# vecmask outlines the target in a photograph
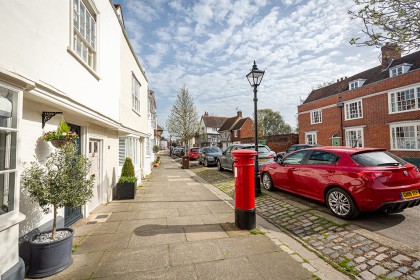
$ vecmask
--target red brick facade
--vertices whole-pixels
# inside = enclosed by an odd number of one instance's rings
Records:
[[[420,69],[416,69],[404,74],[390,78],[388,78],[364,85],[356,89],[333,94],[298,106],[299,138],[299,143],[305,143],[305,132],[314,132],[317,136],[317,144],[322,145],[332,145],[332,138],[333,134],[342,137],[342,145],[346,144],[345,133],[345,129],[353,127],[363,127],[363,135],[364,147],[377,147],[386,149],[401,157],[414,158],[420,158],[420,149],[410,151],[404,150],[392,149],[391,144],[391,133],[390,126],[394,123],[408,121],[417,123],[420,127],[420,88]],[[417,99],[417,106],[416,110],[389,114],[390,100],[389,93],[408,89],[415,88],[414,93]],[[336,106],[338,102],[354,101],[362,99],[362,118],[350,120],[345,120],[345,107]],[[317,124],[311,124],[310,112],[316,109],[321,109],[322,113],[322,122]],[[417,135],[417,141],[419,141],[420,135]],[[334,90],[334,84],[330,87]]]

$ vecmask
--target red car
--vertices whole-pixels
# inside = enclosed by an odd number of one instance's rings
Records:
[[[188,150],[190,151],[189,152],[188,155],[191,161],[192,160],[198,159],[200,150],[199,148],[192,148]]]
[[[417,167],[390,153],[384,149],[370,148],[324,147],[317,147],[294,152],[276,162],[263,165],[260,171],[262,185],[267,191],[277,188],[310,198],[327,204],[328,208],[337,216],[344,219],[353,219],[361,212],[367,212],[381,210],[387,213],[400,212],[409,207],[420,205],[420,173]]]

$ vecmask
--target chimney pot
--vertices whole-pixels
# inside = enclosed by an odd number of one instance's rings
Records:
[[[237,115],[238,117],[242,117],[242,111],[237,111]]]
[[[339,80],[341,79],[337,79],[337,82],[341,81]]]

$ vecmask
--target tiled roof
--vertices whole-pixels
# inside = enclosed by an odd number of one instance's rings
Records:
[[[202,116],[203,120],[206,127],[220,128],[227,119],[229,119],[228,117],[224,117],[210,116]]]
[[[157,129],[155,130],[162,131],[163,131],[163,128],[161,126],[157,125]]]
[[[231,127],[235,124],[237,120],[241,118],[242,117],[236,116],[235,117],[229,118],[225,121],[218,131],[220,132],[221,131],[227,131],[231,130]]]
[[[359,79],[366,79],[363,86],[383,80],[389,78],[389,73],[388,69],[383,69],[382,66],[378,66],[365,71],[339,81],[326,87],[314,90],[311,92],[304,102],[304,104],[350,90],[349,89],[349,82]],[[406,63],[412,64],[410,71],[412,71],[420,68],[420,51],[418,51],[393,61],[389,67],[389,68]]]
[[[250,119],[248,116],[247,118],[239,119],[241,120],[237,121],[235,125],[234,126],[233,128],[232,126],[232,130],[237,130],[241,128],[248,119]]]

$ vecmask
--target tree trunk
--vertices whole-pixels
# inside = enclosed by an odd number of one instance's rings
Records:
[[[53,210],[54,214],[53,221],[52,236],[52,239],[55,240],[56,230],[57,215],[57,211],[56,206],[53,206]]]

